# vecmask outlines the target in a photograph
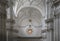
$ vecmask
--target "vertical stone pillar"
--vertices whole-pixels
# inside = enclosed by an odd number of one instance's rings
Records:
[[[52,0],[47,0],[47,27],[48,31],[47,29],[48,33],[47,31],[47,37],[46,41],[53,41],[53,15],[51,5],[52,7]],[[50,29],[50,30],[49,31],[49,29]]]
[[[7,1],[5,0],[0,0],[0,41],[6,41],[6,11]]]

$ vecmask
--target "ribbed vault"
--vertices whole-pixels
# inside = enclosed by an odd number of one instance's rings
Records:
[[[45,11],[44,7],[45,9],[44,4],[45,6],[44,1],[45,0],[14,0],[14,2],[13,0],[14,4],[13,8],[15,16],[17,16],[19,11],[23,8],[26,7],[31,7],[38,8],[42,14],[43,16],[45,13],[44,9]]]
[[[16,21],[14,28],[14,29],[18,29],[19,31],[18,36],[23,37],[40,37],[41,36],[41,32],[42,28],[44,25],[43,26],[44,22],[44,18],[43,18],[45,14],[44,10],[44,6],[43,2],[45,1],[42,0],[18,0],[14,1],[15,6],[14,4],[13,8],[16,19],[15,17],[15,23]],[[28,34],[30,31],[31,35],[29,34]],[[29,32],[27,32],[27,31],[28,31]]]
[[[32,7],[26,7],[21,9],[18,14],[18,17],[17,20],[20,26],[21,23],[22,25],[25,24],[25,25],[28,25],[29,24],[29,20],[31,20],[32,21],[32,25],[36,24],[37,25],[38,24],[38,25],[41,25],[42,15],[41,12],[37,9]],[[25,22],[22,24],[22,22]],[[36,24],[36,23],[38,23]]]
[[[15,25],[17,25],[19,29],[17,30],[19,30],[19,34],[18,35],[22,37],[40,37],[41,35],[41,30],[42,26],[40,25],[42,25],[42,21],[43,17],[40,11],[37,9],[33,7],[26,7],[22,8],[19,12],[17,16],[16,23]],[[33,31],[34,32],[30,35],[26,32],[29,28],[31,31],[32,28]],[[22,34],[22,32],[23,32],[23,33]],[[30,28],[30,27],[31,27],[31,28]]]

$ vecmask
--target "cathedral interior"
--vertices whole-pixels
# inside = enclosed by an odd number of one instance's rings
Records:
[[[59,29],[60,25],[60,0],[0,0],[0,41],[60,41],[60,27]]]

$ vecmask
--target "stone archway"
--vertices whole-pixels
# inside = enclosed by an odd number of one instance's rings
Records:
[[[37,9],[33,7],[25,7],[23,8],[19,11],[19,12],[17,16],[18,16],[16,20],[16,24],[14,25],[18,25],[19,30],[18,28],[19,31],[18,36],[25,37],[40,37],[41,35],[41,30],[43,23],[42,25],[43,17],[40,11]],[[28,34],[29,32],[27,33],[28,30],[31,32],[32,31],[31,35]],[[30,29],[31,30],[29,30],[29,29]]]

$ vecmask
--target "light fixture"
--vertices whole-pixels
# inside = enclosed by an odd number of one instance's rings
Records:
[[[33,30],[30,24],[28,30],[27,28],[27,32],[30,36],[33,32]]]
[[[31,30],[33,29],[28,29],[27,32],[30,36],[31,35],[33,31]]]

